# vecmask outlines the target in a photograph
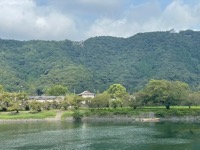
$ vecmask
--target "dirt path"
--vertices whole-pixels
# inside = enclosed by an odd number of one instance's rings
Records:
[[[61,118],[64,112],[59,110],[56,112],[56,116],[53,118],[46,118],[43,120],[52,121],[59,121],[63,119]]]
[[[61,118],[64,112],[59,110],[58,110],[56,115],[54,119],[57,120],[61,120],[63,118]]]

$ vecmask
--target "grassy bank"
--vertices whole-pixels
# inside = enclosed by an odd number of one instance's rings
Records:
[[[166,118],[175,117],[194,116],[200,116],[200,107],[194,107],[190,109],[187,107],[182,106],[178,107],[178,106],[171,107],[171,108],[172,109],[168,110],[164,107],[158,107],[154,106],[152,107],[145,107],[134,109],[130,108],[126,108],[108,109],[107,108],[101,109],[81,109],[74,112],[70,110],[71,111],[67,111],[63,114],[62,119],[64,119],[68,117],[91,117],[111,117],[118,116],[137,117],[153,117]]]
[[[56,111],[54,110],[50,110],[52,111],[43,111],[35,113],[27,111],[20,111],[19,113],[11,112],[1,112],[0,115],[0,119],[41,119],[55,117],[56,115]]]
[[[86,117],[98,117],[96,118],[104,117],[108,117],[106,118],[118,116],[124,117],[122,116],[131,117],[135,117],[144,118],[153,117],[164,118],[177,117],[194,116],[192,117],[199,116],[200,116],[200,106],[193,106],[190,110],[188,107],[180,106],[175,106],[168,110],[164,107],[161,107],[154,106],[150,107],[141,107],[136,109],[128,108],[123,108],[111,109],[113,108],[92,109],[82,108],[78,110],[68,110],[63,113],[62,118],[63,119],[65,119],[69,117],[79,118]],[[19,113],[11,112],[0,112],[0,119],[5,119],[3,120],[10,119],[37,119],[54,118],[56,115],[56,110],[52,110],[48,111],[43,111],[36,113],[25,111],[20,111]]]

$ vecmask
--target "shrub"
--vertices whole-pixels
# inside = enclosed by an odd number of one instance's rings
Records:
[[[82,120],[83,115],[80,111],[76,110],[75,110],[73,114],[74,115],[72,115],[74,120],[79,122],[80,121]]]

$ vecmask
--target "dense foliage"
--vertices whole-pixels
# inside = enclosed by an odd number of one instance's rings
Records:
[[[63,95],[63,96],[67,94],[68,90],[67,87],[63,87],[62,85],[55,85],[51,87],[46,90],[46,93],[49,95],[55,96],[59,96]]]
[[[179,33],[161,32],[141,33],[128,38],[100,37],[91,38],[82,42],[75,42],[67,40],[63,41],[24,41],[6,40],[0,39],[0,84],[2,84],[6,90],[12,92],[25,91],[32,95],[43,93],[48,88],[56,84],[68,87],[69,91],[78,93],[85,90],[96,91],[105,91],[111,84],[118,83],[123,85],[129,93],[142,89],[149,79],[162,79],[175,81],[176,80],[187,82],[192,88],[199,88],[200,79],[199,75],[200,71],[200,41],[200,32],[188,30]]]
[[[189,95],[190,91],[188,84],[184,83],[185,82],[176,81],[158,80],[150,80],[148,84],[145,86],[144,90],[138,92],[136,99],[138,99],[144,103],[147,104],[150,102],[155,105],[156,104],[161,104],[165,105],[168,110],[170,107],[170,105],[180,105],[185,101],[189,99]]]

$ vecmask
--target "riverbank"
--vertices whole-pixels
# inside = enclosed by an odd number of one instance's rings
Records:
[[[44,111],[36,113],[28,112],[18,112],[20,113],[6,112],[0,113],[0,123],[5,122],[30,122],[53,121],[74,121],[93,122],[98,121],[96,122],[107,121],[119,121],[138,122],[136,121],[145,122],[149,122],[170,121],[175,122],[179,121],[196,122],[200,122],[200,110],[198,107],[189,109],[190,108],[186,108],[180,107],[179,108],[175,107],[168,110],[163,107],[145,107],[141,108],[135,109],[128,108],[106,109],[107,108],[101,109],[89,109],[83,108],[79,110],[69,110],[65,111],[57,110]]]
[[[94,123],[103,122],[113,122],[117,123],[124,122],[129,123],[138,122],[149,123],[166,122],[186,122],[191,123],[195,122],[196,123],[200,123],[200,117],[187,116],[185,117],[179,117],[161,118],[156,118],[156,120],[153,119],[155,118],[142,118],[122,116],[115,116],[113,117],[84,117],[79,121],[82,122]],[[4,119],[6,120],[0,119],[0,124],[9,123],[29,123],[46,122],[73,122],[75,121],[73,117],[69,117],[64,119],[59,119],[59,120],[51,118],[39,119]],[[148,121],[143,121],[146,119],[148,119]]]
[[[200,117],[196,116],[196,117],[191,116],[179,117],[160,118],[141,118],[135,117],[119,116],[116,116],[112,117],[97,117],[99,118],[95,117],[83,117],[81,121],[84,122],[131,122],[129,123],[134,122],[142,122],[146,123],[148,122],[152,123],[163,122],[191,122],[200,123]],[[68,120],[67,118],[66,121]]]
[[[89,122],[102,121],[130,121],[151,122],[168,121],[176,122],[180,121],[195,122],[200,122],[200,108],[198,107],[191,108],[185,107],[181,106],[183,107],[173,107],[169,110],[163,107],[146,107],[135,109],[128,108],[108,109],[86,109],[76,110],[75,112],[69,111],[65,112],[62,117],[62,119],[69,118],[67,117],[74,116],[72,117],[76,120],[89,121]]]
[[[57,111],[56,110],[52,110],[50,111],[43,111],[39,112],[23,111],[18,112],[20,113],[12,112],[1,112],[0,115],[0,121],[3,120],[39,120],[47,118],[52,119],[50,118],[55,118],[57,114]]]

